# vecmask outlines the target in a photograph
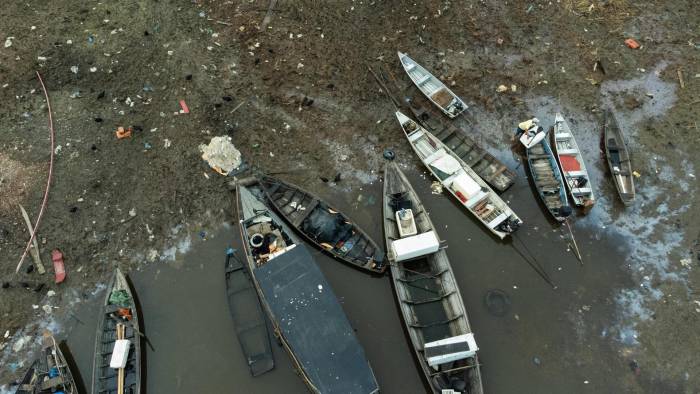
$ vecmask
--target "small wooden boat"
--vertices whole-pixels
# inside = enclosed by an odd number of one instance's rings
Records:
[[[495,235],[502,239],[516,230],[523,222],[492,189],[458,156],[445,145],[435,136],[399,111],[397,110],[396,115],[409,142],[420,159],[440,183],[488,229]]]
[[[398,52],[399,58],[404,69],[410,78],[418,88],[428,99],[442,110],[449,118],[454,118],[460,114],[468,108],[466,104],[441,81],[404,53]]]
[[[459,128],[452,123],[444,121],[435,110],[424,104],[426,99],[418,95],[406,98],[406,103],[420,124],[439,139],[493,188],[500,192],[504,192],[514,183],[516,176],[515,172],[511,170],[503,163],[483,148],[470,136],[470,132]]]
[[[260,183],[266,195],[276,209],[286,221],[310,242],[337,259],[358,268],[380,274],[387,270],[384,261],[384,252],[363,230],[345,215],[325,202],[315,195],[296,186],[268,176],[262,176]]]
[[[634,201],[636,193],[634,184],[633,173],[629,152],[619,125],[614,115],[611,111],[607,111],[605,116],[604,125],[604,141],[606,157],[613,179],[619,195],[622,201],[626,205],[630,205]]]
[[[395,163],[388,163],[384,172],[383,205],[385,239],[394,287],[405,325],[418,361],[433,393],[438,394],[452,390],[463,393],[484,393],[477,353],[478,348],[468,320],[463,301],[445,250],[441,248],[432,221],[411,185]]]
[[[259,184],[238,182],[236,188],[238,213],[242,244],[247,260],[247,264],[261,303],[270,320],[274,332],[291,358],[306,385],[312,393],[337,393],[374,394],[380,391],[372,370],[345,314],[332,289],[308,250],[273,210],[271,204],[262,191]]]
[[[542,201],[552,216],[558,221],[562,222],[570,215],[572,211],[567,198],[566,189],[557,162],[546,138],[527,150],[527,158],[530,172],[538,193]]]
[[[247,265],[243,264],[235,255],[231,248],[227,253],[225,268],[225,276],[227,296],[230,312],[234,321],[237,337],[250,369],[252,376],[258,376],[274,369],[274,358],[271,348],[267,324],[255,288],[252,283]]]
[[[141,344],[139,320],[137,306],[131,289],[124,274],[117,268],[108,286],[103,307],[98,320],[92,378],[91,393],[122,393],[137,394],[141,392]]]
[[[567,122],[561,114],[557,113],[555,117],[552,136],[555,144],[553,144],[566,186],[575,205],[590,209],[596,203],[591,181],[580,150],[572,132]]]
[[[54,393],[77,394],[78,390],[74,380],[73,376],[64,356],[54,338],[48,331],[43,334],[41,355],[34,361],[27,371],[16,390],[16,394],[45,394]]]

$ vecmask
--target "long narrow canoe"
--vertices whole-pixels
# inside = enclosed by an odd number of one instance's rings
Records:
[[[450,389],[463,393],[482,394],[483,389],[475,339],[471,329],[460,292],[444,248],[440,248],[435,228],[428,214],[411,185],[395,163],[388,163],[384,172],[383,206],[385,239],[394,287],[405,325],[418,361],[433,393],[438,394]]]
[[[626,205],[630,205],[634,200],[636,195],[631,162],[627,146],[625,142],[624,137],[617,121],[614,115],[611,111],[607,111],[605,115],[604,126],[604,141],[606,157],[612,176],[619,195],[622,201]]]
[[[421,125],[439,139],[468,165],[485,181],[493,188],[499,192],[503,192],[514,183],[516,176],[515,172],[511,170],[503,163],[483,148],[471,137],[469,132],[456,126],[452,123],[444,121],[438,113],[426,104],[425,98],[418,95],[414,95],[405,99],[409,108]]]
[[[250,369],[252,376],[258,376],[274,369],[274,359],[270,343],[270,339],[266,321],[255,288],[252,283],[247,266],[240,261],[235,255],[232,249],[227,255],[225,267],[225,276],[227,296],[230,312],[234,321],[237,337]]]
[[[92,393],[117,393],[118,389],[119,370],[110,367],[110,362],[117,338],[118,325],[124,327],[124,337],[129,343],[123,380],[124,393],[135,394],[140,393],[142,360],[141,353],[141,338],[137,332],[140,328],[137,306],[131,289],[123,273],[117,268],[108,286],[103,306],[98,320],[92,378]]]
[[[527,150],[527,158],[530,172],[538,193],[542,201],[552,216],[558,221],[563,222],[571,213],[571,208],[567,199],[566,188],[557,162],[546,138]]]
[[[438,181],[492,233],[502,239],[516,230],[523,222],[492,189],[458,156],[453,152],[435,136],[399,111],[397,111],[396,116],[410,144],[420,159]]]
[[[448,116],[452,119],[456,117],[468,108],[466,104],[441,81],[420,65],[404,53],[398,51],[398,56],[404,69],[410,78],[422,93]]]
[[[262,176],[260,183],[266,195],[281,216],[294,228],[310,242],[337,259],[350,265],[373,273],[382,274],[386,269],[384,262],[384,251],[362,229],[345,215],[317,196],[296,186],[268,176]]]
[[[271,322],[275,333],[288,353],[306,385],[312,393],[374,394],[380,391],[372,370],[348,320],[331,287],[321,272],[309,251],[274,212],[258,186],[238,183],[236,188],[238,216],[242,242],[250,272],[261,303]]]
[[[16,394],[37,394],[62,392],[66,394],[73,394],[78,392],[73,376],[64,356],[54,338],[49,332],[45,332],[42,341],[42,348],[40,356],[35,360],[27,371],[16,390]]]
[[[590,209],[595,203],[595,198],[593,190],[593,186],[582,155],[571,129],[561,113],[556,113],[552,136],[554,141],[553,145],[555,150],[560,168],[564,177],[564,182],[575,205]]]

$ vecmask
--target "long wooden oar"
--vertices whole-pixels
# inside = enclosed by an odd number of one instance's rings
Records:
[[[583,261],[578,247],[574,236],[569,223],[568,219],[567,218],[564,222],[569,232],[572,242],[573,243],[576,256],[582,265],[583,265]]]
[[[117,394],[124,394],[124,383],[125,373],[124,368],[118,368],[118,381]],[[125,327],[123,324],[119,323],[116,326],[117,339],[120,340],[124,339]]]

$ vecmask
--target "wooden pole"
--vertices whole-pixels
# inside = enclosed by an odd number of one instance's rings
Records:
[[[40,275],[45,273],[45,269],[41,260],[39,251],[38,242],[35,236],[32,240],[32,246],[30,250],[30,253],[34,261],[36,268]],[[30,219],[24,207],[19,203],[20,210],[26,225],[30,234],[33,234],[34,232]]]
[[[124,394],[124,383],[125,373],[124,368],[119,368],[118,371],[118,382],[117,393],[120,394]],[[122,323],[118,323],[116,327],[117,335],[117,339],[124,339],[124,331],[125,327]]]
[[[573,244],[576,256],[582,265],[583,265],[583,261],[578,247],[574,236],[569,223],[568,219],[564,221],[568,230]]]

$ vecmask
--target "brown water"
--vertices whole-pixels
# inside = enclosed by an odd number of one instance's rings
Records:
[[[557,224],[550,223],[523,174],[521,166],[519,181],[503,196],[526,223],[513,242],[499,242],[485,231],[447,195],[430,194],[430,180],[413,167],[406,172],[431,215],[439,234],[448,244],[448,252],[479,346],[486,391],[490,393],[557,393],[620,392],[631,373],[625,362],[610,345],[605,333],[614,320],[612,293],[615,288],[627,286],[620,266],[623,260],[613,240],[599,240],[584,228],[573,228],[584,257],[584,266],[580,265],[560,235]],[[155,350],[147,349],[147,393],[305,393],[306,389],[292,368],[289,358],[273,340],[276,366],[273,371],[257,378],[251,377],[238,343],[226,303],[223,272],[226,246],[238,244],[236,227],[228,224],[203,240],[197,236],[191,250],[173,263],[157,263],[130,275],[141,305],[145,332]],[[339,298],[367,354],[383,393],[422,393],[426,391],[404,330],[389,277],[374,278],[316,252],[317,260]],[[380,203],[381,183],[348,192],[341,187],[319,186],[317,191],[366,227],[370,235],[381,242]],[[75,312],[83,324],[77,322],[67,341],[85,380],[89,384],[96,308],[94,303]],[[510,310],[502,318],[489,314],[483,298],[489,289],[501,289],[510,296]],[[515,249],[527,256],[529,251],[558,287],[555,291],[532,268]],[[527,251],[518,240],[527,244]]]

